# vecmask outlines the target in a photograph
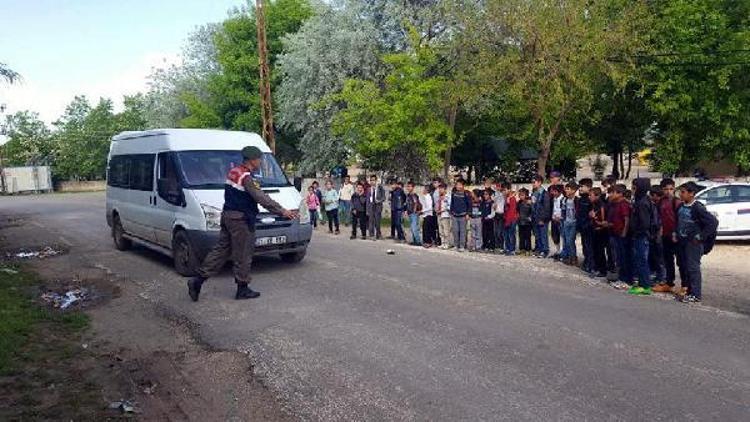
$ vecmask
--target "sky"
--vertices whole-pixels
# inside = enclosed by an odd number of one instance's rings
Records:
[[[0,84],[0,104],[6,104],[6,114],[26,109],[38,112],[43,120],[50,123],[58,118],[75,95],[86,95],[92,103],[103,97],[113,98],[116,108],[121,107],[121,96],[147,90],[147,78],[153,67],[160,67],[179,62],[182,45],[188,34],[196,27],[206,23],[222,21],[232,8],[246,4],[245,0],[0,0],[0,61],[22,75],[23,81],[14,85]]]

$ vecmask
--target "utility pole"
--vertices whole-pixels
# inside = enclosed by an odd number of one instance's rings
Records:
[[[275,153],[275,138],[273,122],[271,89],[270,84],[270,72],[268,62],[268,56],[265,17],[265,0],[256,0],[257,36],[258,41],[259,69],[260,76],[259,87],[261,105],[262,121],[262,137],[268,145],[271,150]]]

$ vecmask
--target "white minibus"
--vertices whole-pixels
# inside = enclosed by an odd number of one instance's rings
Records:
[[[177,273],[186,276],[194,275],[203,258],[218,239],[226,176],[231,167],[242,162],[241,149],[246,146],[256,146],[264,152],[261,168],[255,175],[263,190],[286,209],[298,210],[302,202],[301,195],[289,181],[266,144],[258,134],[245,132],[197,129],[160,129],[136,132],[124,132],[112,137],[107,167],[106,218],[111,230],[116,249],[127,250],[134,242],[172,257]],[[279,255],[283,261],[293,263],[303,260],[312,235],[308,212],[302,212],[298,219],[291,220],[271,214],[261,207],[255,224],[256,234],[255,255]]]

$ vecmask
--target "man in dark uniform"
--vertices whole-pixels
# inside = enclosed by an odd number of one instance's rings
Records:
[[[188,291],[192,301],[198,301],[202,285],[209,277],[219,272],[229,258],[233,261],[233,270],[237,286],[236,299],[246,299],[257,298],[261,294],[247,287],[251,280],[250,272],[255,243],[255,224],[259,204],[270,212],[292,219],[297,217],[297,212],[285,209],[262,191],[258,182],[253,179],[252,173],[261,166],[262,150],[251,145],[242,149],[244,162],[229,171],[225,187],[225,201],[221,217],[221,228],[219,241],[207,255],[198,271],[198,275],[188,281]]]

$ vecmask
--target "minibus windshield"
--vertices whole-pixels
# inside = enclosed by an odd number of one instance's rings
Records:
[[[241,151],[203,150],[197,151],[181,151],[176,153],[186,187],[193,189],[219,189],[224,187],[226,180],[226,176],[229,170],[243,161]],[[264,187],[282,187],[290,185],[288,179],[271,153],[263,153],[260,169],[254,175],[255,179]]]

